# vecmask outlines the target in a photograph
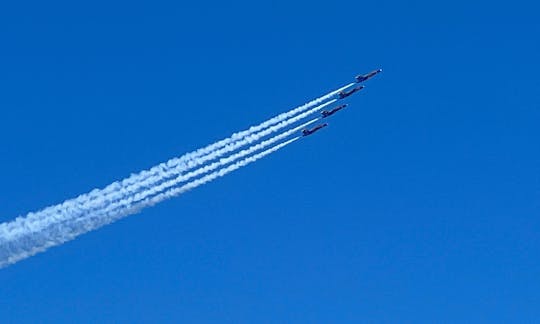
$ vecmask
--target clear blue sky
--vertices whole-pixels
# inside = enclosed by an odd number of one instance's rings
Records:
[[[148,1],[40,2],[17,1],[0,5],[0,222],[70,198],[226,136],[304,102],[352,80],[353,75],[381,67],[386,70],[351,100],[351,106],[331,119],[328,128],[230,176],[0,271],[0,323],[115,323],[194,323],[531,322],[540,319],[539,163],[540,73],[540,7],[532,1],[493,2],[456,0],[444,4],[434,1],[298,1],[239,1],[189,3]]]

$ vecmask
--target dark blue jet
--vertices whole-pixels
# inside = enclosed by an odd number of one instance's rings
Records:
[[[318,125],[311,129],[304,129],[302,132],[303,136],[308,136],[325,127],[328,126],[328,123],[326,123]]]
[[[363,86],[360,86],[356,87],[351,90],[347,91],[342,91],[338,93],[338,95],[339,99],[343,99],[363,89],[365,86],[361,85]]]
[[[373,77],[377,74],[383,71],[381,70],[383,69],[378,69],[363,75],[359,75],[355,77],[357,83],[363,82]]]
[[[344,104],[329,110],[331,111],[323,110],[321,113],[323,118],[329,117],[330,116],[334,114],[340,110],[348,106],[346,105],[348,104]]]

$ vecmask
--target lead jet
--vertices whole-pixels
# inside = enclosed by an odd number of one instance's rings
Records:
[[[302,132],[303,136],[308,136],[327,126],[328,126],[328,123],[324,123],[316,126],[311,129],[304,129]]]
[[[356,76],[355,78],[357,83],[360,83],[365,81],[373,77],[377,74],[383,71],[381,70],[383,69],[377,69],[379,70],[375,70],[366,74]]]
[[[363,86],[360,86],[356,87],[351,90],[347,91],[342,91],[338,93],[338,95],[339,99],[343,99],[363,89],[365,86],[361,85]]]
[[[329,110],[331,111],[323,110],[321,113],[323,118],[329,117],[330,116],[334,114],[340,110],[348,106],[346,105],[348,104],[344,104]]]

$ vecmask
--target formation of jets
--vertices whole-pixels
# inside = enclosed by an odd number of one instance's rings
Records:
[[[366,81],[370,79],[382,71],[382,69],[377,69],[366,74],[362,74],[355,77],[356,83],[360,83]],[[361,90],[366,86],[360,85],[350,90],[342,91],[337,94],[338,99],[344,99]],[[341,110],[348,106],[348,104],[343,104],[328,110],[324,110],[321,112],[322,118],[326,118],[331,116]],[[310,129],[305,129],[301,132],[303,136],[308,136],[329,125],[325,123],[316,126]]]

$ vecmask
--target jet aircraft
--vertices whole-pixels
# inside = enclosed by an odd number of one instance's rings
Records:
[[[356,87],[351,90],[347,91],[342,91],[338,93],[338,95],[339,99],[343,99],[363,89],[365,86],[361,85],[363,86],[360,86]]]
[[[324,123],[316,126],[311,129],[304,129],[302,132],[303,136],[308,136],[327,126],[328,126],[328,123]]]
[[[363,82],[373,77],[377,74],[383,71],[381,70],[383,69],[377,69],[379,70],[375,70],[366,74],[356,76],[355,78],[357,83]]]
[[[321,113],[323,118],[326,118],[334,114],[340,110],[348,106],[346,105],[348,104],[344,104],[339,106],[338,106],[330,110],[331,111],[323,110]]]

